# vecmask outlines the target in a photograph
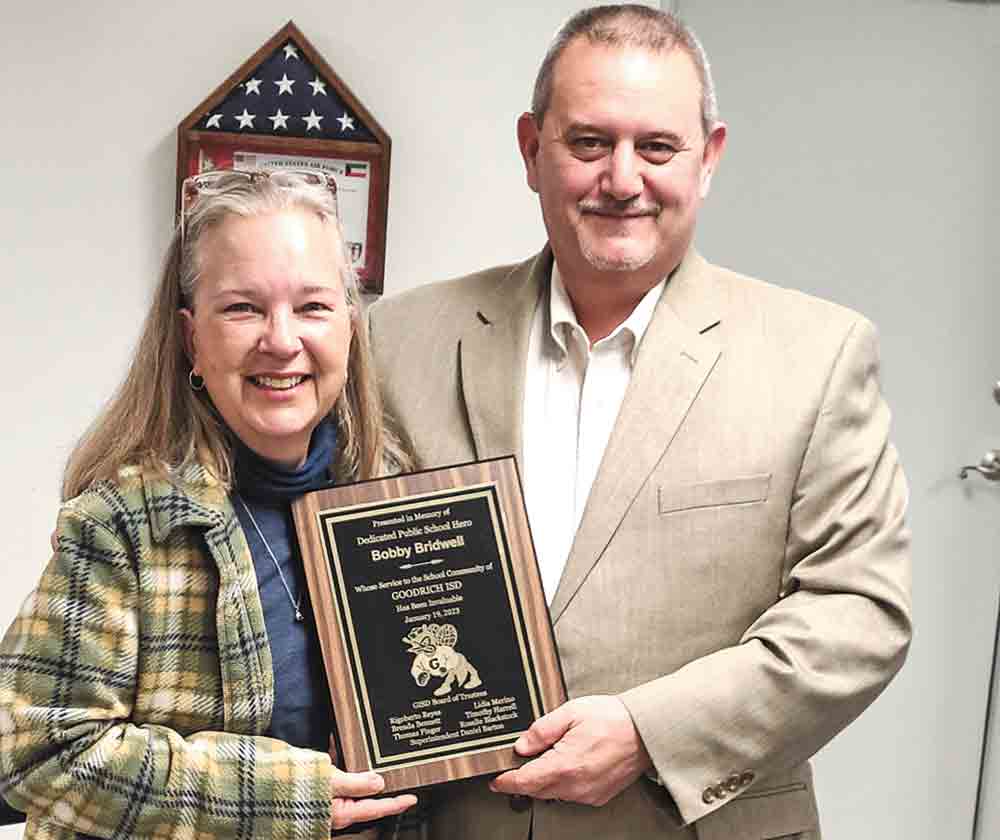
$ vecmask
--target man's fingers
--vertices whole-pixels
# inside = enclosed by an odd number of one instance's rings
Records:
[[[571,700],[558,709],[538,720],[514,746],[520,754],[542,751],[521,767],[498,776],[491,785],[495,792],[526,795],[538,799],[557,799],[595,806],[604,804],[633,782],[651,762],[626,708],[618,697],[593,696]]]
[[[417,798],[411,794],[403,794],[398,796],[375,799],[335,799],[333,804],[331,824],[334,829],[342,829],[359,822],[365,822],[399,814],[416,804]]]
[[[562,738],[573,722],[573,715],[566,710],[566,704],[537,719],[526,732],[522,734],[514,744],[514,749],[519,755],[527,757],[537,755],[552,746]]]
[[[543,798],[542,793],[558,783],[561,773],[561,761],[557,754],[548,752],[515,769],[505,772],[495,778],[490,786],[494,792],[532,796],[538,798]]]

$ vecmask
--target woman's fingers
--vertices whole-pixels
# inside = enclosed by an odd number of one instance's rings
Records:
[[[395,815],[401,813],[416,804],[417,798],[411,793],[397,796],[378,799],[335,799],[333,804],[331,824],[334,829],[342,829],[356,823],[365,822]]]
[[[359,822],[365,822],[399,814],[416,804],[417,800],[413,794],[406,794],[376,799],[370,798],[380,792],[384,787],[384,779],[378,774],[373,772],[359,773],[348,773],[335,768],[331,788],[333,798],[331,824],[334,829],[342,829]]]
[[[351,797],[356,798],[373,796],[381,792],[385,785],[384,780],[378,773],[371,771],[360,773],[349,773],[334,767],[331,785],[331,792],[333,797]]]

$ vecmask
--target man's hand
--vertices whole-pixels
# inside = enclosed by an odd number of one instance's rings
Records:
[[[595,806],[603,805],[632,783],[652,764],[625,705],[615,696],[590,696],[572,700],[536,721],[515,743],[514,748],[519,755],[537,757],[518,768],[499,775],[490,785],[494,792],[525,795],[540,799],[557,799]]]
[[[401,813],[418,802],[416,797],[410,794],[378,799],[366,798],[377,795],[385,786],[384,779],[376,772],[356,773],[347,773],[335,767],[331,787],[333,798],[331,816],[331,828],[336,829],[345,828],[355,823],[379,819]]]

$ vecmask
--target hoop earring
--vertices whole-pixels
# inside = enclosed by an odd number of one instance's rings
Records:
[[[197,375],[193,369],[189,371],[188,379],[190,388],[194,391],[202,391],[204,388],[204,381],[203,376]]]

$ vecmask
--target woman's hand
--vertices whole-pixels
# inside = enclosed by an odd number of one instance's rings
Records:
[[[333,829],[342,829],[359,822],[364,822],[398,814],[416,804],[417,800],[413,794],[407,794],[377,799],[370,798],[381,792],[385,785],[384,779],[376,772],[349,773],[334,767],[331,788],[333,799],[331,815],[331,825]]]

